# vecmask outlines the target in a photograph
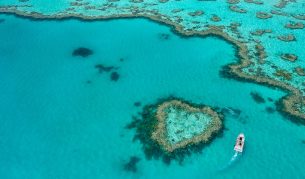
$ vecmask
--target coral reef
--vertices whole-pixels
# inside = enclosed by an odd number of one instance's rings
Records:
[[[305,14],[292,14],[291,16],[295,18],[296,19],[301,20],[305,20]]]
[[[265,103],[265,99],[257,92],[251,92],[250,94],[252,98],[253,98],[256,103]]]
[[[289,54],[285,53],[287,54],[282,54],[281,57],[283,59],[291,62],[295,62],[298,58],[296,55],[292,54]]]
[[[110,73],[111,71],[110,78],[113,81],[118,81],[118,80],[120,76],[118,73],[119,72],[113,71],[119,69],[119,67],[111,66],[106,66],[102,64],[96,64],[95,66],[96,70],[97,68],[100,74],[101,74],[105,72],[106,73]]]
[[[275,73],[274,74],[275,76],[280,77],[284,79],[289,81],[290,80],[292,79],[292,74],[285,70],[281,69],[277,69]]]
[[[230,7],[229,5],[230,10],[234,12],[241,13],[245,13],[248,11],[244,9],[239,7],[240,6],[235,5],[231,5]]]
[[[158,142],[161,147],[167,152],[172,152],[177,149],[184,148],[189,145],[208,141],[212,133],[216,132],[220,129],[222,124],[219,115],[210,108],[209,107],[197,108],[193,107],[190,105],[179,100],[171,100],[158,105],[157,111],[155,116],[158,122],[156,126],[156,130],[152,134],[152,139]],[[197,129],[193,129],[201,126],[203,128]],[[194,124],[193,125],[189,124],[191,120]],[[200,119],[202,123],[199,123]],[[182,124],[180,123],[182,120]]]
[[[258,5],[260,5],[265,4],[261,1],[251,0],[243,0],[248,3],[252,3]]]
[[[255,50],[256,50],[255,54],[258,58],[260,64],[262,64],[266,61],[263,60],[267,57],[266,51],[265,53],[265,48],[259,43],[255,45]]]
[[[280,0],[278,4],[274,5],[274,7],[279,8],[285,8],[288,4],[290,1],[284,0]]]
[[[189,15],[194,17],[195,16],[200,16],[204,14],[204,12],[200,10],[196,10],[198,11],[190,12],[188,13]]]
[[[290,34],[286,35],[281,35],[276,37],[279,39],[279,40],[287,42],[294,41],[296,40],[295,36],[293,34]]]
[[[169,40],[170,38],[170,34],[162,33],[161,33],[158,35],[161,40]]]
[[[275,111],[275,109],[271,107],[266,107],[266,111],[269,113],[274,113]]]
[[[131,0],[124,3],[116,0],[102,1],[93,1],[73,0],[64,7],[44,8],[43,4],[49,2],[33,3],[29,1],[23,4],[16,1],[6,2],[0,2],[0,13],[9,14],[13,14],[20,17],[26,17],[32,20],[62,20],[74,18],[85,21],[125,18],[145,18],[153,21],[171,26],[174,32],[184,37],[197,36],[203,37],[208,36],[216,36],[222,38],[233,45],[237,49],[236,56],[239,62],[230,64],[223,68],[221,72],[223,76],[246,82],[253,82],[271,87],[280,89],[287,92],[287,96],[283,97],[279,102],[283,105],[279,110],[284,114],[305,120],[304,106],[305,102],[303,88],[298,82],[305,79],[302,75],[298,75],[298,78],[294,78],[294,74],[290,79],[282,77],[283,73],[273,71],[280,67],[288,74],[297,73],[302,74],[298,63],[292,63],[288,66],[280,66],[281,62],[277,61],[282,53],[292,54],[296,55],[300,59],[304,59],[304,55],[299,47],[304,46],[304,33],[300,33],[303,22],[297,22],[305,20],[305,14],[301,13],[303,8],[302,3],[283,0],[275,2],[264,3],[258,0],[247,0],[243,1],[237,0],[217,1],[194,1],[198,6],[192,6],[188,4],[183,9],[179,8],[180,1],[168,1],[168,3],[161,3],[158,1],[151,2],[140,0]],[[258,51],[255,46],[260,42],[266,54],[264,61],[259,59],[262,54],[254,54]],[[210,19],[219,7],[225,7],[216,14],[222,17],[221,21],[215,22]],[[204,15],[198,16],[189,16],[189,12],[204,11]],[[282,49],[287,49],[287,51],[277,51],[276,45],[280,45]],[[258,17],[264,18],[268,18],[264,24]],[[296,50],[291,50],[290,45],[297,46]],[[293,4],[295,11],[290,7],[289,3]],[[273,69],[268,71],[270,63]],[[268,38],[263,34],[269,33]],[[242,31],[237,29],[242,26]],[[283,43],[278,41],[289,42],[291,43]],[[255,32],[255,29],[264,31],[259,31]]]
[[[221,18],[218,16],[214,14],[211,18],[211,21],[217,22],[221,21]]]
[[[241,1],[239,0],[227,0],[227,3],[232,4],[237,4]]]
[[[114,69],[118,69],[116,67],[112,66],[110,66],[108,67],[101,64],[97,64],[96,63],[95,68],[98,69],[99,73],[108,72],[112,71]]]
[[[272,17],[272,15],[265,12],[257,12],[256,15],[257,18],[262,19],[268,19]]]
[[[75,49],[72,54],[74,56],[88,57],[89,56],[93,54],[93,51],[87,48],[83,47],[78,47],[80,48]]]
[[[180,164],[185,156],[189,155],[193,152],[200,152],[204,145],[210,142],[216,135],[221,133],[223,127],[222,120],[223,116],[211,108],[207,106],[192,104],[180,99],[171,97],[158,101],[157,104],[144,106],[142,114],[142,120],[137,120],[136,118],[128,125],[128,128],[136,127],[136,133],[135,138],[140,140],[143,145],[144,153],[148,159],[161,157],[165,163],[170,163],[171,159],[178,160]]]
[[[135,108],[136,107],[140,107],[141,106],[141,102],[138,101],[134,103]]]
[[[304,28],[304,24],[300,22],[291,22],[287,24],[286,23],[285,28],[292,29],[303,29]]]
[[[257,36],[261,36],[266,33],[272,33],[272,30],[270,29],[258,29],[255,31],[250,32],[251,34]]]
[[[305,69],[301,67],[297,67],[296,66],[295,71],[299,76],[305,76]]]
[[[135,156],[131,156],[128,162],[124,164],[123,168],[124,168],[125,171],[136,173],[137,171],[137,163],[141,160],[140,158]]]
[[[114,81],[118,81],[118,80],[120,77],[120,75],[116,72],[112,72],[110,76],[111,80]]]

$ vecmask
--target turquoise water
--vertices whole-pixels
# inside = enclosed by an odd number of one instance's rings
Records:
[[[295,68],[299,67],[304,68],[305,62],[305,55],[303,48],[305,44],[305,29],[292,29],[286,28],[286,25],[292,23],[299,23],[304,25],[305,18],[304,13],[305,1],[272,0],[264,1],[237,1],[234,5],[230,4],[228,0],[200,0],[196,1],[192,0],[163,1],[151,0],[136,1],[118,0],[113,1],[107,0],[57,0],[55,4],[53,0],[37,0],[33,1],[15,0],[2,0],[0,3],[0,13],[7,13],[40,18],[52,18],[77,16],[86,19],[106,19],[111,17],[132,16],[149,16],[158,21],[166,21],[171,24],[181,27],[184,31],[191,31],[197,33],[207,30],[209,26],[219,26],[226,33],[235,40],[243,42],[249,50],[248,53],[251,64],[244,72],[250,75],[257,75],[256,72],[263,74],[267,77],[280,83],[284,82],[300,91],[300,97],[305,96],[305,77],[296,73]],[[276,75],[277,70],[285,70],[292,75],[292,79],[284,79]],[[295,54],[299,58],[294,62],[287,61],[282,59],[281,54]],[[289,35],[293,35],[296,39],[295,41],[285,42],[278,39],[278,37]],[[260,58],[255,47],[258,44],[262,45],[265,55]],[[273,16],[271,18],[265,19],[261,19],[256,16],[260,11]],[[238,13],[229,8],[233,6],[244,9],[247,13]],[[257,30],[263,30],[270,30],[270,33],[259,35],[252,35]],[[299,104],[298,110],[304,118],[305,106]],[[199,16],[195,16],[189,15],[197,11],[201,11],[204,13]],[[222,20],[215,22],[211,18],[216,15]],[[285,6],[279,7],[282,1]],[[262,2],[258,4],[252,2]]]
[[[182,38],[172,33],[169,27],[141,19],[92,22],[82,22],[74,20],[60,21],[34,21],[1,15],[5,22],[0,24],[0,102],[0,178],[6,179],[15,178],[29,179],[44,178],[166,178],[304,178],[305,146],[302,142],[305,138],[305,127],[296,125],[276,112],[270,114],[266,112],[266,107],[275,108],[274,103],[267,100],[267,96],[275,100],[286,94],[280,91],[257,85],[221,78],[218,73],[223,65],[236,61],[235,50],[233,46],[220,39],[212,37],[204,38]],[[153,103],[158,99],[172,95],[197,103],[220,107],[232,107],[242,111],[239,117],[227,114],[224,121],[226,129],[221,137],[217,138],[209,145],[204,148],[201,154],[195,154],[186,158],[182,166],[174,162],[169,167],[159,160],[146,160],[139,142],[131,142],[135,132],[124,128],[142,108],[134,106],[134,102],[140,101],[143,105]],[[220,171],[230,160],[233,154],[233,145],[239,132],[244,132],[246,136],[246,148],[244,154],[230,166]],[[110,80],[110,73],[99,74],[95,64],[119,67],[120,79],[116,82]],[[124,164],[133,155],[141,158],[138,164],[136,173],[124,171]],[[93,50],[94,54],[86,58],[71,56],[73,50],[79,47],[86,47]],[[259,93],[268,101],[264,104],[257,104],[249,94],[254,91]],[[160,39],[162,33],[169,34],[169,40]]]

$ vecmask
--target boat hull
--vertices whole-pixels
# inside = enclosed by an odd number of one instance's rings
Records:
[[[243,135],[242,133],[238,135],[235,146],[234,145],[234,149],[237,153],[238,152],[242,153],[244,148],[245,137],[244,134]]]

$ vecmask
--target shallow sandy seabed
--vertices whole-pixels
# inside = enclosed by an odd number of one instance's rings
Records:
[[[302,49],[305,45],[305,32],[304,28],[305,14],[305,2],[301,2],[277,0],[266,1],[254,0],[236,1],[232,0],[228,1],[196,1],[186,0],[174,1],[140,0],[121,1],[119,0],[102,0],[98,1],[72,0],[61,1],[55,4],[51,1],[40,0],[34,1],[22,1],[9,0],[0,2],[0,13],[13,14],[24,17],[36,19],[54,19],[58,20],[70,18],[77,18],[83,20],[97,20],[121,18],[146,18],[161,23],[172,26],[177,33],[183,36],[202,36],[212,35],[220,37],[235,45],[237,51],[236,55],[239,59],[238,63],[226,66],[222,72],[224,76],[231,77],[240,80],[258,83],[281,89],[287,92],[287,96],[283,97],[278,104],[278,109],[285,114],[291,117],[294,121],[304,123],[305,119],[305,83],[304,85],[305,78],[302,72],[305,65],[305,54]],[[283,60],[283,54],[293,54],[298,60]]]

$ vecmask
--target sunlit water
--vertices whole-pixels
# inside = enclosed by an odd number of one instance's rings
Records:
[[[267,100],[268,96],[276,101],[286,93],[258,85],[221,78],[219,72],[223,65],[236,61],[234,47],[223,40],[214,37],[202,38],[182,38],[172,32],[168,27],[142,19],[132,20],[120,20],[93,22],[82,22],[74,20],[60,21],[33,21],[2,15],[5,20],[0,27],[0,178],[4,179],[13,178],[31,179],[40,178],[171,178],[208,178],[212,177],[245,178],[304,178],[305,148],[305,127],[296,125],[276,112],[271,114],[266,112],[266,107],[275,108],[274,103]],[[217,138],[200,153],[187,157],[182,166],[176,163],[166,166],[162,161],[146,160],[139,142],[131,142],[135,132],[124,128],[142,108],[134,106],[134,102],[140,101],[142,105],[154,103],[157,99],[171,95],[193,102],[222,108],[232,107],[242,111],[239,117],[226,114],[224,123],[226,129],[221,137]],[[246,147],[243,155],[224,170],[220,170],[229,163],[234,153],[233,148],[236,137],[242,131],[246,136]],[[120,74],[119,81],[110,81],[110,73],[105,72],[101,74],[93,67],[97,64],[119,67],[116,71]],[[141,158],[138,164],[136,173],[125,171],[123,166],[131,156],[137,156]],[[94,54],[86,58],[72,56],[73,50],[79,47],[85,47],[93,50]],[[267,101],[258,105],[249,94],[254,91],[260,93]],[[164,33],[169,35],[168,39],[162,38]]]

